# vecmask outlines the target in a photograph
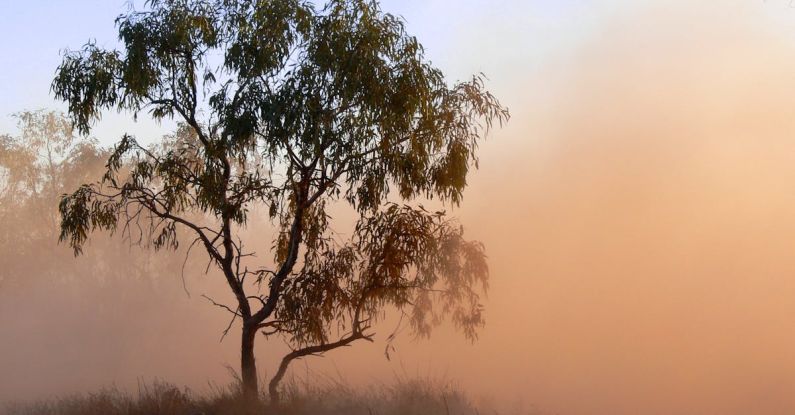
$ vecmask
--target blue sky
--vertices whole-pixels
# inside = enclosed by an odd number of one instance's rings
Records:
[[[567,39],[582,37],[585,25],[569,26],[565,24],[585,15],[582,0],[523,1],[519,0],[466,0],[454,2],[447,0],[386,0],[381,3],[384,10],[403,16],[407,20],[409,28],[427,48],[429,58],[444,69],[452,79],[461,79],[481,70],[494,79],[509,80],[501,72],[532,65]],[[64,49],[76,49],[90,39],[106,47],[116,46],[115,18],[130,6],[127,0],[74,0],[70,1],[40,0],[18,1],[2,0],[0,17],[0,69],[0,133],[14,133],[16,123],[11,114],[24,110],[44,108],[64,110],[64,105],[52,99],[49,86]],[[158,127],[144,117],[134,124],[127,115],[110,113],[105,115],[93,132],[103,143],[110,144],[123,132],[156,137],[168,129],[168,125]],[[143,3],[139,0],[134,3],[139,7]]]

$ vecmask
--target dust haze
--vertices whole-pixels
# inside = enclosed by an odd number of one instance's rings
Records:
[[[493,133],[481,147],[480,170],[472,176],[462,206],[453,211],[467,228],[467,235],[486,243],[491,270],[491,288],[486,306],[486,327],[475,345],[444,327],[427,340],[414,341],[407,333],[397,339],[391,361],[384,358],[384,339],[393,327],[383,327],[375,344],[361,344],[295,365],[293,373],[325,373],[361,384],[403,375],[442,376],[457,380],[475,396],[513,408],[563,414],[779,414],[795,412],[795,157],[795,11],[784,2],[740,1],[719,2],[649,1],[570,6],[601,15],[579,39],[566,41],[555,53],[529,54],[524,51],[545,38],[503,38],[499,48],[483,52],[495,58],[486,69],[496,93],[511,109],[512,119],[505,129]],[[218,340],[229,319],[200,295],[226,296],[221,279],[203,273],[203,264],[190,264],[183,287],[180,262],[170,258],[151,259],[170,263],[163,275],[125,276],[145,256],[121,243],[108,277],[94,276],[54,285],[54,275],[25,274],[13,288],[0,287],[0,400],[36,398],[95,389],[112,384],[133,389],[139,381],[160,378],[199,389],[229,381],[228,365],[234,366],[238,355],[236,342]],[[271,374],[283,345],[274,342],[258,343],[259,368]],[[81,261],[53,239],[40,261]],[[585,20],[555,23],[559,31],[573,30]],[[495,36],[508,30],[485,18],[471,23],[493,25]],[[14,252],[3,252],[3,263],[14,263]],[[460,56],[459,62],[480,61],[483,57]],[[509,25],[527,24],[514,16]]]

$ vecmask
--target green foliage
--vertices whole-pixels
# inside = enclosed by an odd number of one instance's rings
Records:
[[[116,19],[123,50],[103,50],[90,43],[80,51],[67,53],[51,87],[57,97],[67,102],[76,127],[85,134],[105,110],[148,111],[154,118],[177,117],[181,128],[160,147],[145,148],[126,134],[110,156],[102,182],[82,186],[61,201],[61,237],[79,253],[91,230],[136,227],[155,248],[177,246],[177,227],[192,233],[224,275],[237,301],[235,314],[245,327],[288,332],[297,346],[327,342],[333,326],[350,329],[359,338],[383,307],[411,308],[411,323],[417,333],[425,336],[441,314],[449,314],[470,339],[482,322],[477,292],[488,276],[483,246],[463,239],[463,231],[440,214],[386,203],[390,197],[438,199],[455,205],[460,202],[470,167],[477,164],[477,142],[494,124],[508,120],[508,111],[485,89],[482,75],[449,86],[442,72],[427,61],[419,41],[407,33],[402,19],[381,11],[375,0],[330,0],[322,8],[301,0],[150,0],[145,10],[131,12]],[[280,230],[274,238],[275,269],[241,267],[241,258],[249,256],[235,234],[256,207],[264,204]],[[351,241],[335,241],[328,229],[327,207],[336,202],[348,203],[361,217]],[[266,287],[265,293],[248,294],[253,287]]]

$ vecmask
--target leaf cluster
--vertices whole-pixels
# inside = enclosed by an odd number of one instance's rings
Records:
[[[484,323],[478,292],[487,290],[488,270],[483,244],[464,239],[463,228],[447,218],[444,212],[429,212],[422,208],[413,208],[407,205],[388,204],[385,208],[360,220],[350,241],[307,257],[299,275],[287,284],[281,306],[276,312],[277,327],[282,332],[289,332],[296,345],[323,344],[339,332],[362,333],[380,320],[385,309],[393,307],[409,317],[408,321],[416,335],[427,336],[444,315],[451,315],[453,322],[473,341],[476,337],[476,330]]]

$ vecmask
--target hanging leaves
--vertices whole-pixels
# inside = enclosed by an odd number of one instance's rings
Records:
[[[339,346],[368,336],[362,333],[390,306],[403,310],[416,334],[424,336],[446,315],[472,340],[483,321],[478,293],[485,290],[488,273],[483,245],[463,239],[463,230],[442,213],[387,202],[393,200],[437,199],[455,205],[461,202],[470,169],[477,166],[476,146],[492,126],[507,121],[510,113],[485,88],[483,75],[452,84],[425,57],[421,43],[407,32],[402,19],[382,11],[375,0],[330,0],[321,7],[303,0],[149,0],[144,9],[121,15],[117,20],[121,50],[105,50],[92,43],[65,55],[51,86],[56,97],[66,101],[75,127],[84,135],[106,110],[147,111],[156,119],[175,118],[180,129],[156,145],[145,147],[126,134],[111,153],[103,180],[82,186],[61,201],[61,237],[79,253],[92,230],[137,227],[143,239],[157,249],[177,247],[179,228],[194,236],[224,276],[237,301],[235,316],[246,326],[288,335],[296,346],[318,343]],[[250,256],[237,236],[251,213],[265,211],[278,228],[272,246],[275,270],[241,268],[241,258]],[[328,208],[335,202],[347,203],[361,216],[350,240],[338,241],[330,230]],[[327,344],[334,332],[352,331],[352,336]],[[293,359],[325,348],[294,352]]]

